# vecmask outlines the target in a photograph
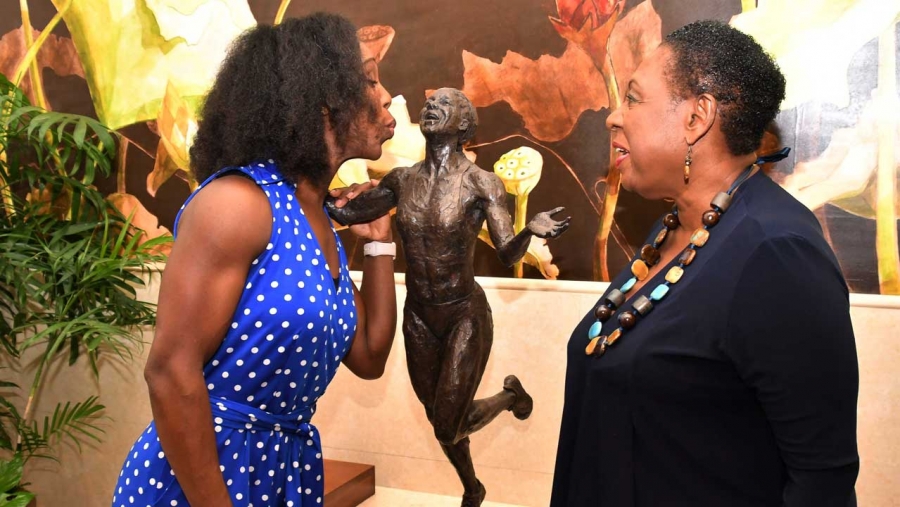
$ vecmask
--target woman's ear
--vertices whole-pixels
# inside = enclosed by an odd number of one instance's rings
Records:
[[[718,104],[717,100],[711,94],[705,93],[687,102],[690,106],[685,119],[685,140],[691,146],[708,133],[716,121]]]

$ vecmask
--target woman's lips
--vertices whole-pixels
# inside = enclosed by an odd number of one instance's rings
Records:
[[[613,143],[613,148],[618,155],[615,161],[615,166],[618,168],[625,159],[627,159],[630,154],[630,152],[626,149],[620,145]]]

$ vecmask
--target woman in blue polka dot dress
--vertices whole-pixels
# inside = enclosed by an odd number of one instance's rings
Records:
[[[202,122],[191,151],[194,173],[203,183],[188,200],[176,219],[176,240],[161,283],[156,333],[145,370],[154,418],[129,451],[114,491],[112,506],[276,506],[305,507],[322,505],[324,486],[320,433],[311,424],[316,405],[341,363],[363,379],[381,376],[395,335],[396,314],[389,216],[351,230],[370,241],[364,263],[362,289],[357,290],[349,275],[346,254],[322,206],[329,183],[341,163],[350,158],[379,158],[382,143],[393,135],[394,120],[387,111],[391,98],[379,82],[376,60],[358,42],[354,26],[341,17],[321,14],[287,21],[278,27],[258,26],[236,40],[203,107]]]

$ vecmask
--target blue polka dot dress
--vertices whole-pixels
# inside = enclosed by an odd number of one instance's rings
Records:
[[[264,252],[254,261],[225,339],[203,370],[209,393],[221,471],[235,506],[273,506],[306,507],[322,505],[324,492],[322,450],[318,430],[310,424],[316,405],[350,347],[356,330],[357,316],[345,251],[335,233],[341,265],[339,279],[333,280],[326,260],[294,194],[297,187],[282,177],[273,161],[220,171],[198,188],[197,193],[210,181],[224,173],[240,171],[254,180],[267,195],[273,214],[272,236]],[[113,506],[189,506],[161,447],[154,423],[150,423],[129,452],[114,491]]]

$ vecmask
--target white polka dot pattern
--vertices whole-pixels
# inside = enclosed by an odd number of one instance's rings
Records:
[[[235,506],[317,506],[323,503],[324,489],[321,446],[318,432],[310,423],[317,400],[324,393],[352,342],[357,322],[345,252],[335,232],[340,258],[340,278],[335,286],[325,259],[300,206],[291,206],[295,186],[281,176],[272,161],[220,171],[198,188],[197,193],[212,179],[237,170],[251,177],[265,191],[273,211],[273,229],[267,249],[253,262],[242,294],[222,344],[203,369],[211,402],[214,428],[222,473]],[[155,423],[151,423],[128,453],[114,493],[112,507],[149,506],[189,506],[156,436]]]

